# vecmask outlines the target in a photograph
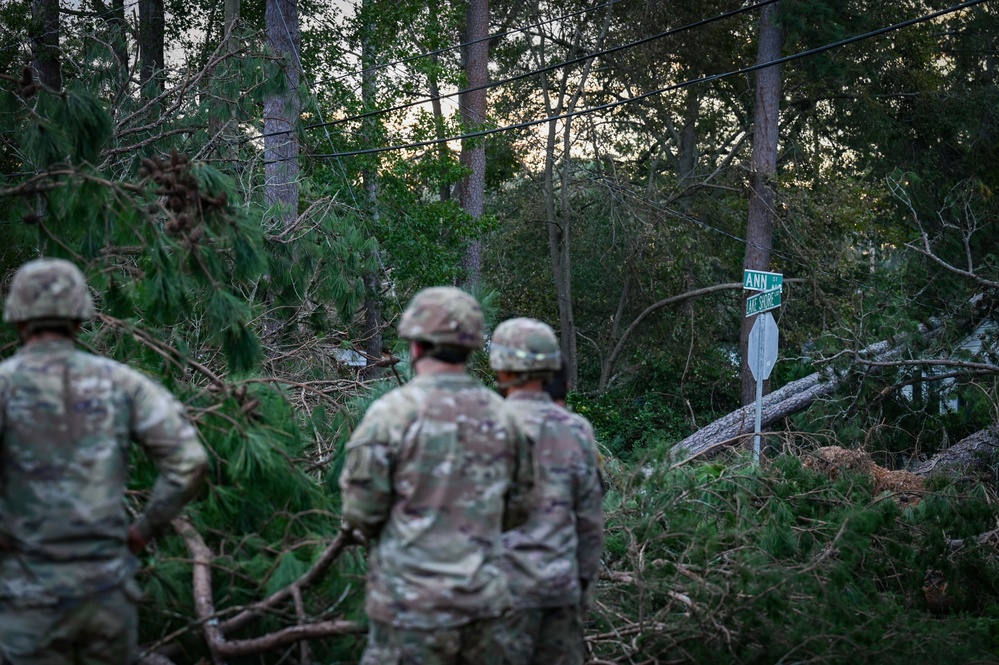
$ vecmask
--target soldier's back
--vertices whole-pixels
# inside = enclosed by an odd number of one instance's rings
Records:
[[[144,419],[156,418],[156,404],[143,399],[148,380],[120,363],[77,350],[69,339],[32,344],[0,365],[0,421],[2,425],[2,457],[0,468],[0,535],[12,551],[0,557],[0,598],[40,603],[85,596],[117,587],[133,572],[134,560],[126,551],[128,520],[123,501],[127,478],[129,437]]]
[[[367,612],[372,619],[397,626],[428,629],[461,625],[480,618],[498,616],[509,604],[509,595],[501,567],[502,547],[500,537],[505,495],[509,487],[515,458],[511,428],[500,397],[464,373],[419,376],[373,403],[349,444],[355,456],[364,448],[367,454],[378,455],[380,442],[392,461],[392,506],[377,543],[373,545],[369,574]]]
[[[602,547],[602,543],[580,543],[580,538],[588,538],[602,528],[602,517],[598,516],[600,496],[597,478],[597,452],[588,424],[553,402],[547,394],[539,391],[519,391],[506,398],[506,408],[532,445],[536,480],[534,506],[527,523],[506,533],[504,537],[509,577],[515,605],[524,608],[552,607],[574,605],[580,601],[580,578],[588,578],[593,572],[579,569],[580,547]],[[599,518],[600,526],[593,524]]]

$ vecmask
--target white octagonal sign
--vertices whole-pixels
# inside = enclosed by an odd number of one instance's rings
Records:
[[[769,379],[772,370],[776,363],[778,354],[778,328],[773,316],[770,312],[764,312],[758,316],[750,332],[748,344],[748,357],[749,365],[754,377],[758,380],[762,377],[763,381]]]

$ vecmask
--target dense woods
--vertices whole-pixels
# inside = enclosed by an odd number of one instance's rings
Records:
[[[986,0],[856,0],[467,2],[357,1],[7,0],[0,11],[0,265],[5,291],[14,268],[39,254],[71,258],[86,271],[101,315],[84,329],[80,344],[145,370],[182,396],[213,459],[209,487],[142,562],[142,637],[147,663],[350,663],[361,653],[364,557],[340,525],[337,479],[344,441],[368,402],[409,377],[408,357],[394,332],[402,307],[420,287],[452,283],[472,290],[485,304],[489,326],[512,315],[542,318],[558,331],[573,390],[569,402],[595,425],[609,481],[605,570],[586,629],[593,663],[743,662],[994,662],[999,655],[997,355],[999,200],[999,9]],[[754,466],[746,450],[756,385],[747,372],[744,268],[783,273],[779,361],[766,388],[763,461]],[[131,497],[143,500],[154,470],[136,456]],[[15,333],[0,331],[5,356],[15,351]],[[484,354],[472,366],[488,381]]]

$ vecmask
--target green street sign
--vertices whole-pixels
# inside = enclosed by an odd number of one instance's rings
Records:
[[[764,291],[747,299],[746,304],[746,318],[765,311],[779,307],[781,304],[781,289],[777,288],[768,291]]]
[[[750,270],[744,270],[743,288],[747,290],[766,291],[770,291],[776,289],[782,289],[783,278],[783,274],[778,273]]]

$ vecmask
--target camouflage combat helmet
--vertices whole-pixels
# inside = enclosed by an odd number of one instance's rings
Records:
[[[87,320],[94,316],[94,306],[83,273],[73,263],[61,259],[44,258],[28,262],[20,267],[14,277],[5,303],[3,321],[11,323],[39,320]]]
[[[490,365],[494,371],[526,372],[530,373],[555,372],[561,367],[561,353],[557,338],[551,327],[539,320],[528,318],[514,318],[503,322],[496,329],[491,339],[489,357]]]
[[[421,291],[414,296],[402,316],[397,332],[401,338],[414,341],[423,341],[439,347],[456,347],[474,349],[482,348],[484,323],[483,315],[480,304],[470,295],[455,287],[431,287]]]

